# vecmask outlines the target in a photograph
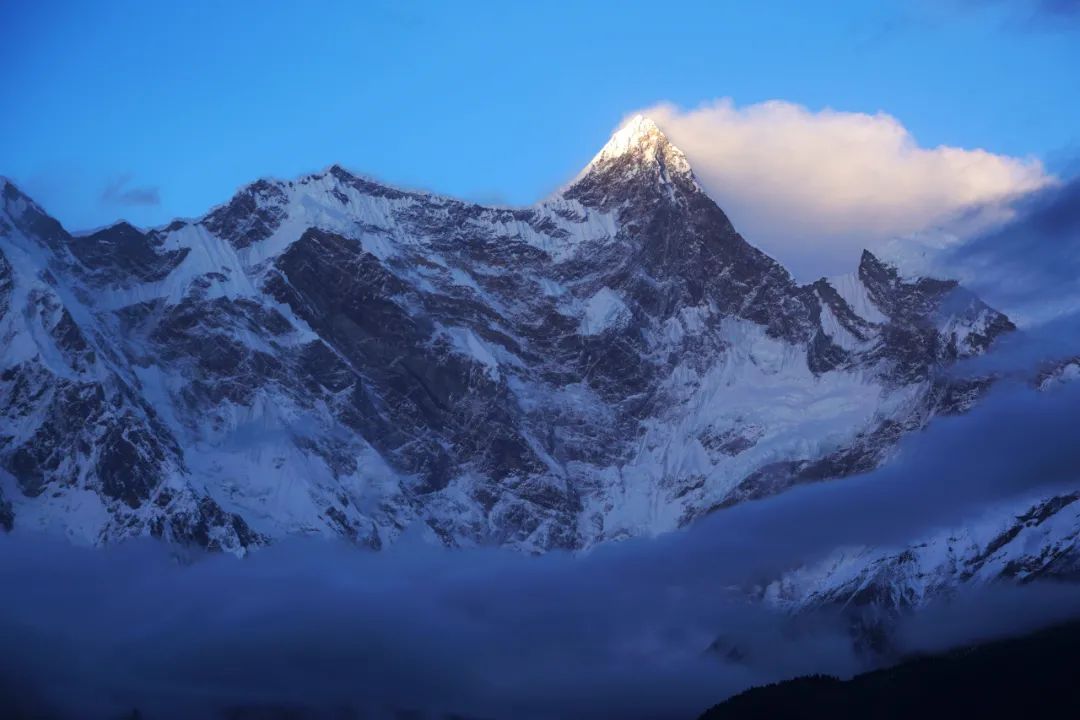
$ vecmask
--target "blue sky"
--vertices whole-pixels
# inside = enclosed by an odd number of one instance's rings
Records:
[[[727,96],[740,106],[777,98],[809,108],[891,114],[926,148],[944,144],[1042,160],[1051,172],[1064,173],[1077,152],[1080,107],[1080,4],[1070,0],[915,0],[911,2],[844,0],[833,2],[673,2],[504,3],[498,2],[336,3],[80,2],[4,3],[0,8],[6,104],[0,116],[0,173],[11,177],[71,229],[101,225],[123,216],[143,225],[201,213],[259,176],[290,177],[337,162],[391,182],[484,201],[522,204],[537,200],[573,175],[596,151],[626,112],[666,101],[687,109]]]

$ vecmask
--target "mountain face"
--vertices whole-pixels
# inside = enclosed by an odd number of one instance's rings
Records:
[[[647,118],[636,118],[619,131],[568,188],[529,209],[492,208],[383,186],[337,167],[293,181],[259,180],[202,218],[144,232],[125,223],[74,237],[8,181],[0,191],[0,526],[48,529],[91,544],[144,534],[232,553],[293,534],[337,535],[379,549],[417,523],[447,545],[503,544],[530,551],[583,548],[607,540],[671,530],[717,508],[876,467],[903,433],[921,428],[934,414],[964,412],[990,383],[950,379],[945,370],[958,359],[982,353],[1013,324],[951,281],[906,278],[867,251],[854,274],[800,286],[781,265],[746,242],[696,181],[686,158]]]
[[[871,655],[889,657],[893,650],[893,633],[896,619],[925,607],[933,600],[952,597],[958,590],[1000,583],[1025,584],[1037,581],[1075,581],[1080,575],[1080,492],[1070,492],[1000,506],[967,527],[942,529],[906,547],[859,547],[838,549],[822,561],[793,570],[765,586],[760,598],[771,606],[796,616],[820,609],[839,610],[847,620],[855,646]]]

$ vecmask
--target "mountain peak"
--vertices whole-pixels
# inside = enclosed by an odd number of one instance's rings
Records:
[[[656,146],[667,141],[666,137],[653,120],[646,116],[639,114],[634,116],[622,125],[611,137],[598,154],[596,158],[621,156],[639,147],[646,146]]]
[[[636,114],[618,129],[589,164],[590,168],[630,156],[646,162],[662,162],[676,170],[689,173],[690,167],[682,151],[675,147],[652,119],[642,114]]]
[[[0,176],[0,215],[6,214],[18,224],[19,219],[28,213],[35,217],[45,216],[44,211],[12,181],[4,176]]]
[[[7,177],[0,175],[0,198],[9,201],[14,201],[17,199],[23,199],[29,202],[29,198],[10,180]]]
[[[639,114],[632,117],[621,126],[562,194],[567,197],[600,206],[605,206],[627,200],[647,187],[666,187],[670,189],[676,186],[701,191],[688,160],[681,150],[674,145],[651,118]]]

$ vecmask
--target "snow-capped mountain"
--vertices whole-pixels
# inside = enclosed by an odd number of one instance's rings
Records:
[[[807,605],[841,604],[890,610],[918,607],[944,590],[951,590],[964,583],[988,583],[1007,578],[1026,583],[1041,578],[1075,575],[1080,569],[1080,555],[1076,548],[1080,535],[1080,492],[1073,491],[1021,503],[1003,505],[987,512],[980,520],[965,527],[939,531],[904,549],[859,548],[838,550],[815,567],[803,567],[768,586],[766,594],[771,603],[803,609]]]
[[[1013,324],[951,281],[906,278],[867,251],[853,274],[800,286],[782,266],[746,242],[696,181],[687,159],[648,118],[637,117],[620,130],[567,188],[529,209],[493,208],[385,186],[336,167],[292,181],[258,180],[203,217],[144,232],[125,223],[74,237],[7,180],[0,189],[0,525],[53,530],[90,544],[145,534],[231,552],[292,534],[337,534],[378,549],[418,523],[449,545],[505,544],[531,551],[587,547],[600,541],[673,529],[717,508],[872,468],[884,460],[901,434],[922,427],[934,414],[966,411],[989,383],[954,380],[944,371],[956,360],[981,353]]]
[[[759,596],[767,605],[796,616],[824,609],[840,612],[849,623],[852,639],[858,649],[887,657],[893,652],[895,623],[899,618],[924,609],[933,601],[953,599],[958,592],[976,590],[1001,583],[1022,585],[1036,581],[1075,582],[1080,571],[1080,491],[1066,491],[999,504],[964,526],[940,529],[906,546],[839,548],[822,560],[790,571],[762,588]]]

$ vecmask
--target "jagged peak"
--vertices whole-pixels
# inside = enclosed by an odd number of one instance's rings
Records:
[[[270,177],[264,177],[256,180],[243,186],[240,192],[244,193],[260,195],[279,195],[289,183],[288,181]]]
[[[649,117],[639,114],[626,121],[573,180],[559,192],[560,196],[580,200],[585,203],[605,207],[627,199],[644,187],[664,187],[669,194],[677,186],[703,192],[684,153],[670,141],[657,124]]]
[[[226,202],[214,207],[207,213],[207,217],[236,206],[250,207],[269,205],[279,205],[285,201],[289,185],[288,181],[270,177],[263,177],[243,185]]]
[[[19,188],[14,182],[5,176],[0,175],[0,198],[10,201],[21,199],[33,204],[33,201],[23,192]]]
[[[868,249],[863,248],[860,258],[860,266],[877,266],[886,265],[875,255]]]
[[[858,271],[862,276],[868,273],[882,275],[897,279],[901,276],[897,265],[882,259],[869,250],[864,248],[861,254],[859,264]]]
[[[10,214],[11,210],[8,206],[20,199],[25,197],[9,179],[0,174],[0,217]]]
[[[122,219],[102,227],[73,234],[73,236],[78,237],[96,238],[111,235],[121,234],[128,235],[143,235],[146,233],[126,220]]]
[[[592,168],[630,156],[641,162],[653,163],[661,161],[671,170],[691,175],[691,169],[684,153],[671,142],[655,122],[648,116],[637,114],[624,123],[613,135],[587,166],[585,172]]]
[[[655,147],[667,141],[666,137],[653,120],[639,113],[623,124],[612,136],[596,156],[594,161],[606,158],[621,156],[641,147]]]
[[[349,180],[361,177],[345,168],[340,164],[334,163],[326,170],[324,174],[330,175],[340,180]]]
[[[29,217],[42,217],[54,222],[31,197],[21,190],[13,181],[6,177],[0,175],[0,215],[5,215],[18,225],[20,220]]]
[[[864,281],[869,278],[876,278],[894,283],[905,282],[909,283],[921,281],[957,284],[953,281],[948,281],[922,275],[904,272],[902,266],[898,264],[892,259],[884,259],[865,248],[861,255],[858,270],[858,274]]]

